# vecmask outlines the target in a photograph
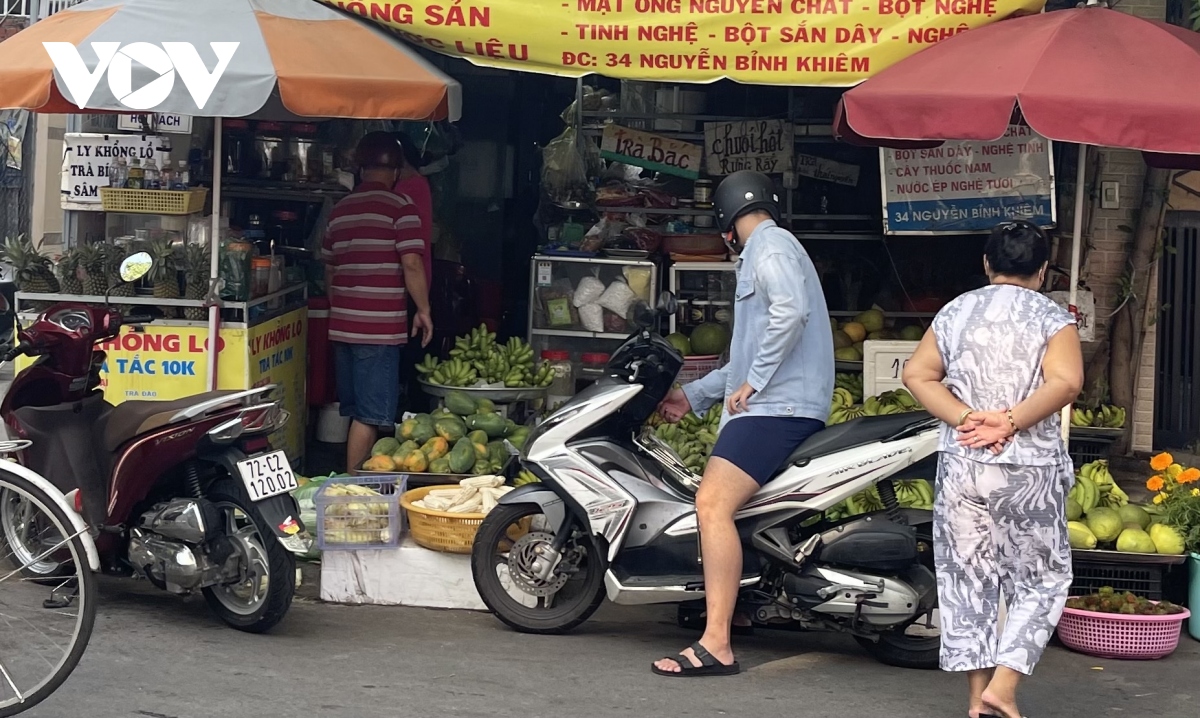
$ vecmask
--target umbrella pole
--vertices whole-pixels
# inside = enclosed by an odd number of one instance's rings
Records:
[[[214,121],[213,180],[212,221],[210,239],[210,291],[219,277],[219,249],[222,178],[222,119],[218,116]],[[208,391],[217,391],[219,339],[219,309],[214,302],[209,308],[208,347]]]
[[[1082,244],[1083,221],[1085,202],[1085,189],[1088,145],[1080,145],[1079,150],[1076,183],[1074,221],[1071,257],[1069,297],[1069,306],[1073,312],[1077,305],[1078,287],[1080,271]],[[1062,432],[1064,440],[1069,439],[1070,421],[1073,404],[1069,404],[1063,409],[1062,422]]]

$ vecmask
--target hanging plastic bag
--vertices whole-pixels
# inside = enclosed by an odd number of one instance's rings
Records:
[[[589,189],[585,160],[576,146],[576,129],[568,127],[563,133],[549,142],[543,150],[543,163],[541,181],[543,191],[549,200],[558,204],[574,201],[586,202]]]
[[[598,304],[588,304],[579,308],[579,314],[581,322],[587,331],[600,333],[604,331],[604,311],[602,306]]]

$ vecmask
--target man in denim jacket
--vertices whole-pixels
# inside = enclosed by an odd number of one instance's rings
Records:
[[[668,420],[677,421],[690,410],[702,412],[717,401],[725,401],[720,433],[696,497],[707,601],[707,626],[702,639],[676,657],[658,660],[653,671],[665,675],[726,675],[739,672],[729,640],[742,571],[742,547],[733,520],[737,511],[782,468],[784,461],[805,439],[825,427],[834,383],[834,350],[825,299],[813,262],[792,233],[777,226],[780,216],[777,192],[770,177],[744,170],[728,176],[715,191],[714,202],[719,227],[732,251],[738,252],[734,325],[728,365],[668,395],[659,409]]]

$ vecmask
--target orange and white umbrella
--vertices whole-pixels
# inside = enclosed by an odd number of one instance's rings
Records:
[[[461,110],[461,87],[396,38],[381,29],[310,0],[92,0],[57,13],[0,44],[0,108],[58,113],[151,111],[209,117],[245,117],[272,111],[304,117],[375,119],[458,120]]]

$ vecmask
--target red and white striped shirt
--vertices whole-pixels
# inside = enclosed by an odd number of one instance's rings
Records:
[[[332,286],[328,288],[331,303],[329,338],[333,341],[356,344],[387,345],[404,345],[408,339],[407,299],[401,258],[406,254],[424,254],[426,228],[422,226],[416,207],[407,196],[397,194],[384,184],[367,182],[359,185],[355,191],[337,203],[332,212],[322,248],[322,259],[334,270]]]

